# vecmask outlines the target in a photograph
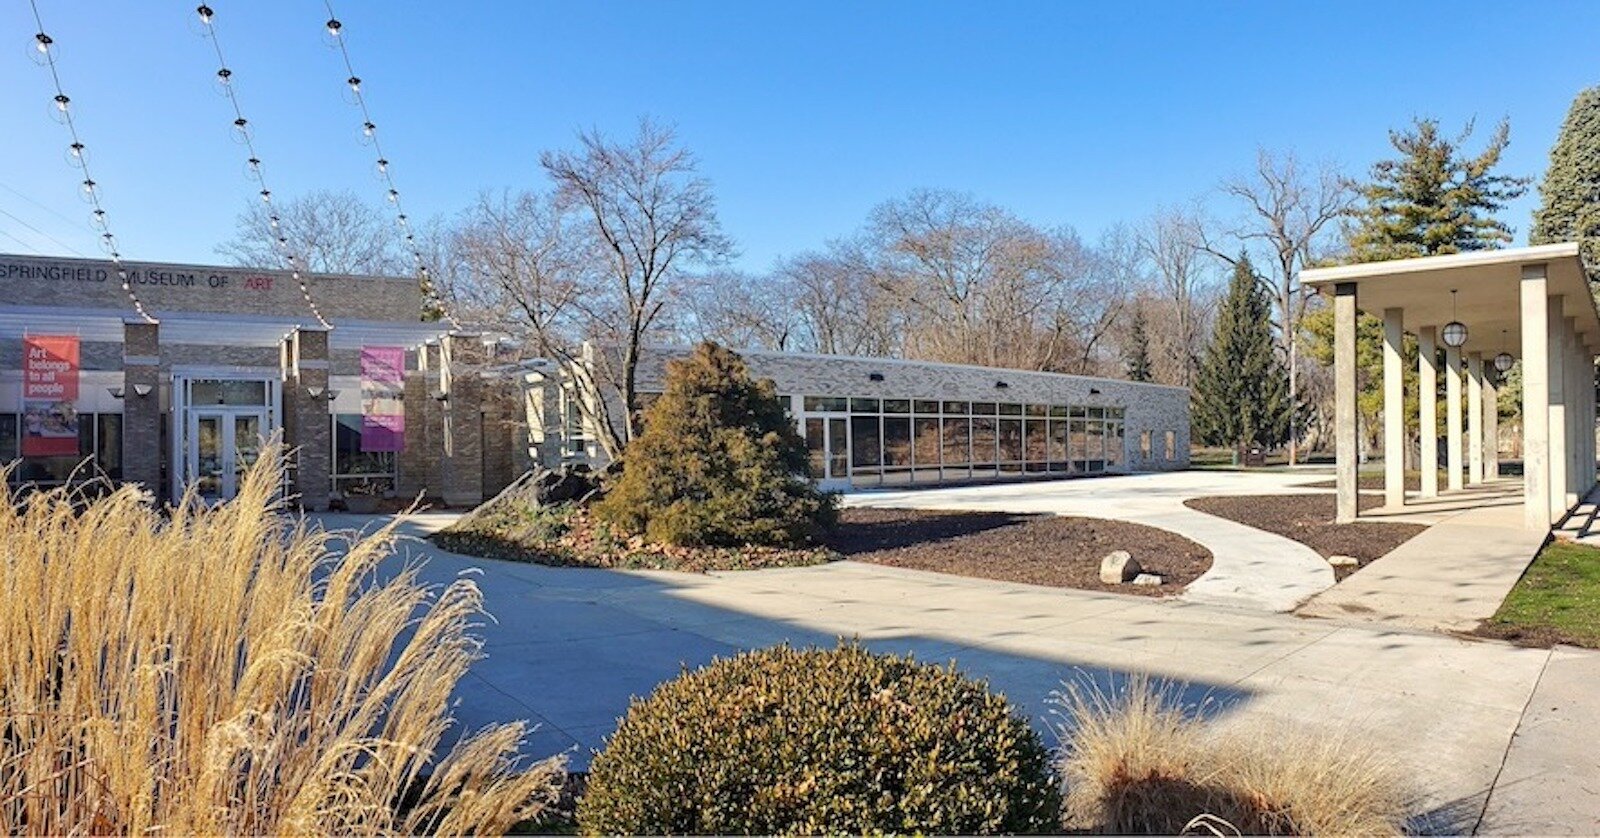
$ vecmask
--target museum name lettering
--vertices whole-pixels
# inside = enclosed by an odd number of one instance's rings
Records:
[[[115,279],[113,268],[84,265],[0,263],[0,281],[23,280],[61,282],[102,283]],[[128,280],[131,284],[144,286],[197,287],[223,288],[231,284],[231,276],[223,274],[152,268],[127,267]]]

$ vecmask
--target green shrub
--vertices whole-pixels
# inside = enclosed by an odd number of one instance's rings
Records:
[[[683,546],[797,546],[811,542],[819,529],[833,524],[836,514],[833,496],[818,492],[806,477],[807,452],[768,380],[754,381],[740,356],[715,344],[702,343],[687,360],[668,363],[663,393],[646,415],[644,432],[626,448],[624,474],[603,501],[595,506],[596,516],[621,530],[659,543]]]
[[[1049,756],[1036,733],[999,694],[953,670],[869,652],[853,644],[827,650],[776,647],[719,661],[660,686],[649,698],[637,700],[592,765],[588,788],[577,809],[580,828],[587,834],[892,833],[984,833],[1045,831],[1055,825],[1061,800],[1048,768]]]

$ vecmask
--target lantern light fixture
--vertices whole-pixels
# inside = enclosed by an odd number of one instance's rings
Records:
[[[1495,369],[1501,373],[1507,373],[1515,363],[1515,358],[1503,349],[1493,358],[1493,365]],[[1502,330],[1502,342],[1503,348],[1506,344],[1506,337],[1508,330]]]
[[[1456,289],[1452,289],[1452,320],[1443,327],[1441,338],[1446,345],[1453,348],[1459,348],[1467,342],[1469,333],[1466,325],[1456,319]]]

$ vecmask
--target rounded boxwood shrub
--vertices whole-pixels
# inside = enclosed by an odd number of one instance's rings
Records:
[[[721,660],[658,687],[647,699],[635,699],[619,727],[592,765],[587,790],[578,807],[578,824],[585,834],[980,833],[1047,831],[1057,824],[1060,801],[1044,745],[1029,724],[1000,696],[954,670],[869,651],[851,643],[827,650],[776,647]]]

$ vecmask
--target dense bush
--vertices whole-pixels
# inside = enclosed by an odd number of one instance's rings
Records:
[[[681,546],[796,546],[810,542],[820,528],[832,525],[836,512],[832,496],[818,492],[806,478],[807,456],[804,444],[777,399],[771,381],[753,381],[742,358],[725,348],[704,342],[686,360],[669,362],[663,393],[646,414],[645,431],[626,448],[624,474],[603,501],[595,506],[596,517],[629,534],[641,535],[650,541]]]
[[[578,813],[580,828],[588,834],[949,833],[1023,832],[1050,829],[1058,817],[1059,796],[1048,769],[1048,755],[1038,736],[1002,697],[953,670],[872,653],[852,644],[830,650],[773,648],[719,661],[660,686],[650,697],[635,702],[602,753],[596,757]]]

